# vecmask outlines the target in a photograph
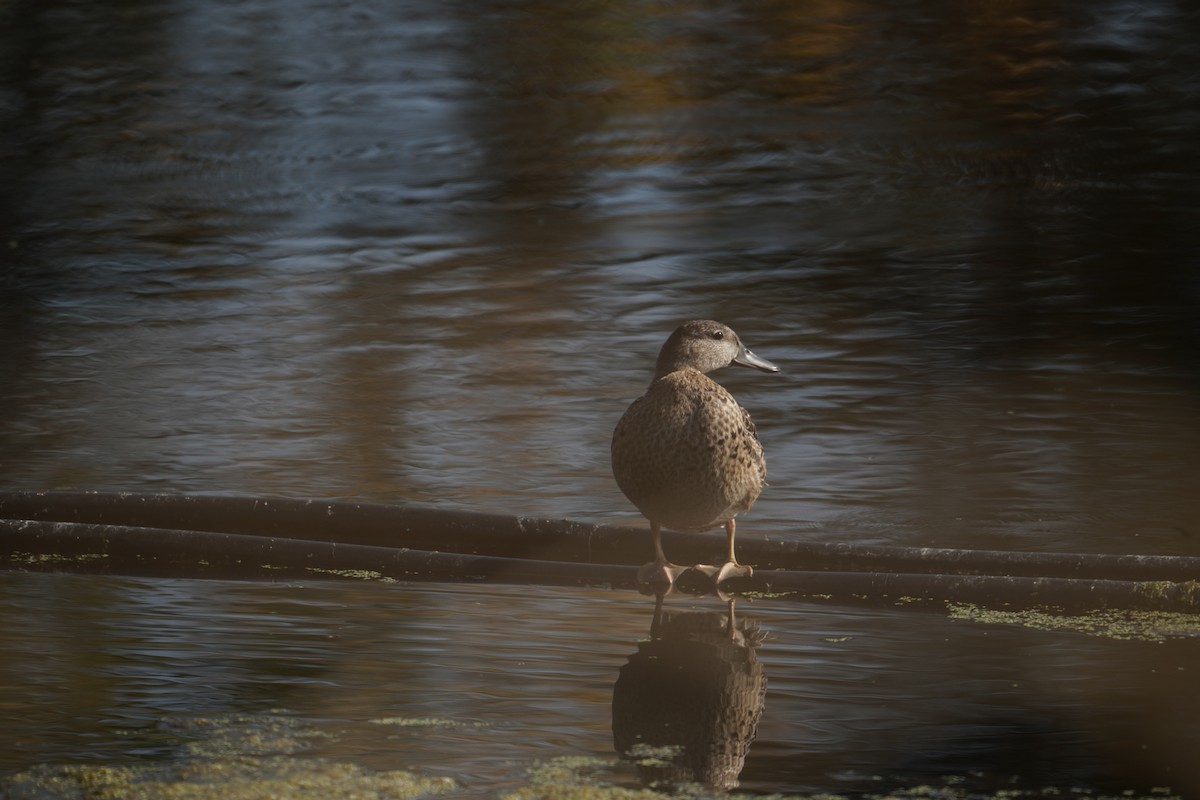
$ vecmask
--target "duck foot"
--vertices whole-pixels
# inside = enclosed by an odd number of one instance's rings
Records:
[[[725,581],[731,578],[750,578],[753,573],[752,567],[731,561],[718,567],[710,565],[695,565],[689,569],[705,575],[711,580],[714,586],[719,586]]]
[[[660,562],[656,561],[644,564],[639,568],[637,578],[639,584],[666,589],[671,588],[680,575],[684,573],[688,568],[667,562]]]

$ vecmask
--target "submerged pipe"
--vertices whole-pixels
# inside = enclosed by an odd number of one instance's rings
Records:
[[[0,567],[33,571],[57,571],[163,577],[234,579],[270,579],[335,578],[365,581],[460,581],[534,585],[636,587],[636,570],[631,566],[523,559],[205,531],[46,521],[0,519]],[[803,572],[784,570],[759,570],[750,578],[730,580],[726,588],[735,593],[769,593],[778,598],[875,604],[955,602],[1022,608],[1052,605],[1064,608],[1121,608],[1169,611],[1200,610],[1200,584],[1191,583],[859,572]]]
[[[384,522],[408,517],[409,508],[309,501],[151,495],[38,495],[43,505],[22,507],[9,495],[0,496],[0,511],[11,517],[17,509],[46,516],[121,516],[137,524],[21,518],[0,519],[0,565],[18,569],[211,578],[267,578],[333,577],[373,580],[470,580],[539,585],[603,585],[626,588],[635,586],[636,571],[628,565],[504,555],[371,544],[354,538],[379,538]],[[869,570],[845,571],[801,571],[759,568],[752,577],[728,582],[729,591],[771,593],[785,597],[878,603],[948,601],[1023,608],[1050,605],[1071,608],[1109,607],[1193,611],[1200,607],[1200,584],[1190,580],[1037,577],[1001,575],[958,575]],[[485,515],[420,510],[417,518],[443,517],[441,543],[463,545],[482,534],[490,518],[521,529],[528,521]],[[188,529],[147,525],[147,520],[173,510],[190,509]],[[351,521],[357,513],[373,523],[363,528],[331,530],[312,516]],[[584,528],[590,540],[603,538],[603,527],[558,522],[576,540]],[[407,528],[391,528],[387,537],[423,540],[434,532],[422,529],[409,538]],[[240,531],[203,530],[235,519]],[[538,535],[549,535],[557,523],[539,520]],[[48,503],[69,498],[88,498],[93,505]],[[924,550],[916,550],[911,563],[931,564]],[[971,563],[987,563],[983,555],[962,551],[948,551],[971,554]],[[496,551],[509,532],[489,542]],[[456,538],[447,534],[466,530],[469,536]],[[617,528],[624,535],[645,533]],[[1136,570],[1146,562],[1126,562]],[[335,540],[317,538],[321,530]],[[604,541],[592,551],[613,546]],[[838,557],[855,559],[855,552]]]
[[[89,523],[230,533],[553,561],[637,565],[648,559],[650,547],[645,529],[545,519],[359,502],[237,496],[25,491],[0,493],[0,518]],[[1200,581],[1200,557],[1016,552],[807,542],[775,536],[743,536],[738,543],[739,559],[760,569],[850,572],[878,572],[1076,578],[1093,580]],[[678,533],[664,530],[663,539],[669,554],[680,563],[710,562],[720,558],[726,543],[721,533]]]
[[[31,571],[55,571],[163,577],[226,579],[267,579],[330,578],[393,582],[401,580],[483,581],[525,584],[635,586],[637,577],[628,567],[541,561],[352,544],[203,531],[78,523],[0,519],[0,566]]]

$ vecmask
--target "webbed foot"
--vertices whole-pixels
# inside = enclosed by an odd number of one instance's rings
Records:
[[[753,568],[748,565],[742,565],[731,560],[719,567],[701,564],[693,566],[690,569],[706,576],[711,580],[714,586],[718,586],[730,578],[747,578],[752,576]]]
[[[647,562],[639,568],[637,577],[639,584],[670,589],[678,578],[687,568],[664,561]]]
[[[748,565],[742,565],[734,561],[724,563],[713,580],[718,585],[731,578],[750,578],[753,574],[753,568]]]

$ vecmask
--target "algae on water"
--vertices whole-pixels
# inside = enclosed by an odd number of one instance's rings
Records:
[[[372,771],[350,763],[298,755],[314,739],[328,735],[287,716],[267,714],[173,719],[162,722],[164,734],[184,742],[180,757],[169,762],[141,762],[118,765],[39,765],[0,781],[0,795],[9,800],[208,800],[218,797],[222,800],[327,800],[331,798],[354,798],[358,800],[411,800],[439,795],[458,787],[450,778],[426,778],[404,770]]]
[[[285,756],[237,756],[188,762],[170,767],[141,765],[119,766],[65,765],[36,767],[21,773],[1,785],[5,797],[15,800],[52,798],[66,800],[209,800],[218,797],[224,800],[326,800],[337,797],[352,797],[361,800],[412,800],[441,794],[457,786],[448,778],[424,778],[402,770],[374,772],[349,764],[320,759]]]
[[[946,603],[951,619],[959,619],[982,623],[1019,625],[1040,630],[1067,631],[1105,638],[1125,640],[1163,641],[1169,638],[1200,636],[1200,614],[1123,609],[1099,609],[1081,614],[1067,614],[1046,609],[1003,611],[967,603]]]

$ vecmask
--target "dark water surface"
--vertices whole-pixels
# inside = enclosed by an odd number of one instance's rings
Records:
[[[8,617],[25,627],[4,630],[0,682],[7,720],[6,770],[37,763],[134,764],[195,758],[188,748],[228,734],[218,723],[270,729],[265,719],[290,720],[305,731],[304,755],[341,758],[378,770],[408,768],[456,779],[471,796],[491,795],[522,781],[524,769],[543,759],[583,755],[614,762],[612,721],[617,679],[663,687],[650,676],[622,671],[651,633],[654,600],[604,591],[495,587],[237,583],[20,574],[7,577],[0,596]],[[1175,787],[1186,795],[1197,788],[1195,715],[1199,662],[1193,640],[1129,641],[982,624],[904,609],[866,610],[742,601],[737,625],[755,624],[764,640],[754,651],[767,689],[757,733],[739,774],[743,791],[849,791],[957,779],[990,788]],[[667,598],[668,613],[723,622],[727,611],[715,601],[695,607]],[[633,769],[613,764],[603,777],[618,784],[638,785]],[[693,670],[707,668],[693,652]]]
[[[1200,203],[1200,12],[1185,2],[508,3],[504,2],[14,2],[0,7],[0,487],[326,496],[643,525],[614,485],[607,465],[611,426],[648,380],[657,346],[680,320],[708,316],[730,323],[781,375],[728,370],[718,376],[756,416],[772,484],[739,528],[835,541],[1029,550],[1200,555]],[[474,779],[477,792],[499,792],[527,759],[559,754],[612,755],[608,705],[619,668],[649,631],[652,602],[630,594],[494,588],[231,584],[8,574],[2,583],[0,661],[9,742],[0,766],[173,757],[163,727],[197,715],[281,710],[328,726],[332,752],[381,769],[408,765]],[[872,612],[766,603],[745,612],[771,634],[759,650],[768,688],[762,720],[741,779],[752,790],[842,790],[871,770],[940,776],[979,770],[1052,785],[1200,788],[1195,641],[1113,642],[1072,634],[983,626],[902,610]],[[372,719],[420,716],[483,724],[381,734]]]

